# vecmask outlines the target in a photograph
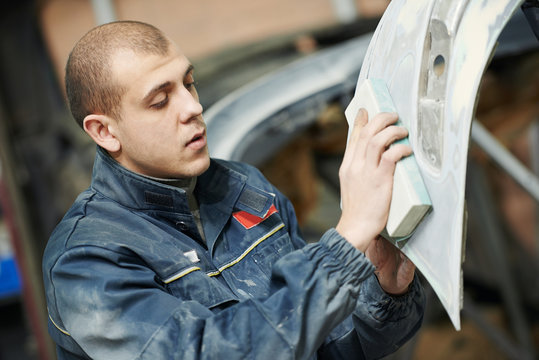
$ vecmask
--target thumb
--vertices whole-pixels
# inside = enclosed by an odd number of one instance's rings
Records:
[[[352,132],[351,136],[350,141],[354,143],[358,140],[361,129],[368,123],[368,113],[366,109],[362,108],[360,108],[356,116],[355,120],[353,124]]]

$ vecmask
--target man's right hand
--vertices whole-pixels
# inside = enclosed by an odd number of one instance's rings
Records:
[[[359,109],[339,172],[342,204],[342,214],[336,229],[344,238],[363,253],[370,243],[383,229],[387,222],[392,192],[394,171],[397,162],[402,158],[411,154],[412,150],[408,145],[396,144],[390,147],[393,142],[407,136],[408,132],[405,128],[394,125],[398,118],[398,114],[390,113],[381,113],[377,115],[369,122],[366,109]]]

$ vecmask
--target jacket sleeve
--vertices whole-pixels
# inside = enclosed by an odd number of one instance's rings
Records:
[[[394,352],[414,335],[419,329],[422,323],[425,304],[425,296],[420,282],[416,274],[407,294],[398,297],[390,296],[382,290],[375,275],[371,275],[367,280],[362,283],[356,310],[352,315],[336,328],[332,332],[318,352],[319,359],[379,359]]]
[[[360,293],[355,311],[350,317],[334,328],[318,351],[318,359],[377,359],[394,352],[414,335],[419,329],[422,323],[426,299],[422,286],[416,274],[408,292],[401,296],[390,296],[381,287],[376,276],[373,272],[360,286]],[[276,190],[279,195],[281,206],[287,209],[286,219],[292,239],[295,244],[303,242],[293,209],[289,201]]]
[[[270,295],[264,299],[254,299],[237,303],[219,312],[213,312],[196,301],[186,301],[170,295],[156,280],[155,275],[139,258],[126,252],[117,252],[96,246],[81,246],[70,249],[63,253],[50,270],[50,290],[54,295],[48,306],[52,323],[68,341],[75,342],[87,357],[98,359],[207,359],[225,356],[230,359],[250,358],[263,359],[305,359],[313,356],[330,331],[356,310],[361,282],[373,273],[373,267],[363,254],[350,245],[333,229],[327,232],[317,244],[308,245],[287,255],[277,262],[272,275]]]

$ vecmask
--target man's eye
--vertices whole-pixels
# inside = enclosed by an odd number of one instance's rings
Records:
[[[196,83],[192,72],[191,71],[184,79],[184,86],[187,90],[191,90],[195,87]]]
[[[164,107],[168,102],[168,94],[167,94],[164,99],[158,102],[151,105],[150,104],[150,108],[156,109],[160,109]]]
[[[193,82],[185,83],[184,85],[187,90],[192,90],[195,86],[196,85],[195,81],[191,81]]]

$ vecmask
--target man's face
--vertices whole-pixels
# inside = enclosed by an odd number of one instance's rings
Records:
[[[123,166],[140,174],[162,178],[179,178],[197,176],[204,172],[209,166],[209,157],[206,140],[206,128],[202,116],[202,110],[194,84],[192,64],[179,51],[175,46],[171,44],[168,55],[138,55],[131,51],[123,50],[113,55],[112,70],[115,81],[126,89],[121,102],[121,119],[114,121],[111,128],[120,143],[120,151],[110,154]]]

